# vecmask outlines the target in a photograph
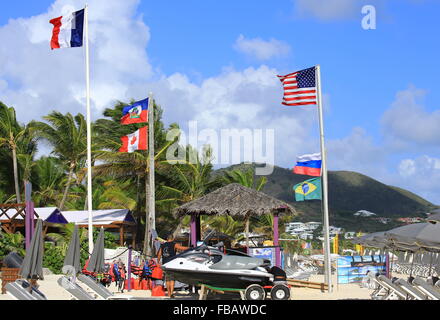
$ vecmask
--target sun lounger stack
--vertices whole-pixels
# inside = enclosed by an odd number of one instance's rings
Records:
[[[148,300],[152,298],[133,297],[128,295],[116,295],[110,291],[104,286],[93,279],[85,275],[79,274],[77,279],[84,285],[86,286],[88,290],[84,289],[81,285],[72,279],[68,277],[64,276],[58,279],[58,284],[68,292],[72,295],[72,299],[81,300]],[[158,297],[153,299],[159,299]]]
[[[313,266],[307,263],[300,263],[297,258],[291,257],[293,256],[288,256],[285,260],[285,264],[284,269],[286,273],[286,275],[288,279],[302,280],[308,280],[312,274],[316,274],[317,272],[313,267]]]
[[[375,274],[377,275],[369,274],[367,276],[371,282],[376,284],[376,288],[371,295],[371,299],[390,300],[440,300],[440,281],[436,277],[434,281],[431,279],[425,280],[419,277],[413,278],[409,278],[408,280],[396,278],[390,279],[383,275]]]
[[[65,276],[63,276],[56,281],[59,285],[59,286],[66,290],[72,296],[72,300],[96,300],[94,296],[93,296],[76,283],[76,282],[69,278]]]
[[[404,279],[396,279],[393,283],[398,286],[403,290],[401,291],[405,291],[407,295],[407,299],[405,300],[426,300],[426,299],[425,295],[414,286]]]
[[[398,253],[398,261],[392,265],[392,272],[397,273],[422,277],[426,278],[427,277],[433,275],[438,275],[440,268],[440,257],[439,253],[432,253],[428,252],[413,254],[410,251],[405,253]]]
[[[98,299],[109,300],[129,300],[134,298],[132,296],[122,295],[116,295],[107,289],[107,288],[90,277],[82,274],[78,275],[78,280],[89,288],[96,294]]]
[[[431,281],[422,279],[423,278],[417,277],[412,281],[412,285],[414,286],[421,292],[425,295],[428,300],[440,300],[440,292],[439,287],[434,286],[436,285]],[[440,283],[437,279],[436,283]]]
[[[26,280],[20,279],[14,282],[8,283],[5,287],[7,294],[16,300],[47,300],[46,296],[40,291],[36,287],[32,287]]]

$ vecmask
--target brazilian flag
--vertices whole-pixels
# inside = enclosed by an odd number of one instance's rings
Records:
[[[318,200],[322,199],[321,184],[321,179],[322,178],[318,177],[316,178],[310,179],[298,184],[293,187],[295,193],[295,197],[296,201],[313,200],[318,199]]]

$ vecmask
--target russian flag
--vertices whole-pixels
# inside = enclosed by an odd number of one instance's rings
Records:
[[[123,115],[121,119],[121,124],[125,124],[124,125],[128,124],[143,123],[148,121],[148,108],[149,100],[147,97],[146,99],[136,102],[133,104],[129,106],[124,107],[123,110]]]
[[[61,16],[53,19],[49,21],[54,26],[50,45],[52,50],[54,49],[70,47],[81,47],[83,44],[84,15],[84,9],[83,9],[65,16]]]
[[[294,173],[303,175],[316,176],[321,176],[321,155],[320,153],[317,153],[313,154],[308,154],[300,156],[297,159],[297,163],[293,170]]]
[[[121,140],[123,144],[121,148],[120,147],[119,152],[129,152],[129,153],[133,152],[137,150],[147,150],[147,141],[148,137],[147,136],[148,134],[147,127],[142,127],[133,133],[123,137],[121,137]]]

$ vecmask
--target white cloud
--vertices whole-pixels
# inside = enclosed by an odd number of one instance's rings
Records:
[[[154,71],[147,54],[150,32],[137,13],[138,0],[115,1],[89,0],[90,17],[92,106],[95,118],[102,116],[102,110],[112,105],[115,100],[127,100],[131,98],[144,98],[149,91],[153,91],[158,103],[164,107],[164,118],[166,123],[177,122],[185,129],[187,120],[198,120],[199,129],[210,128],[216,130],[232,128],[275,129],[275,164],[292,168],[297,155],[319,151],[319,142],[314,131],[317,123],[316,110],[283,107],[280,103],[282,98],[282,89],[276,75],[278,71],[265,65],[241,70],[226,68],[217,75],[193,83],[186,74],[179,73],[167,75]],[[48,21],[69,9],[79,9],[84,2],[73,0],[56,0],[46,13],[34,17],[11,20],[5,25],[0,27],[0,62],[0,96],[2,101],[16,108],[18,117],[22,122],[40,118],[53,110],[75,113],[85,111],[84,66],[84,51],[80,48],[49,50],[51,27]],[[368,174],[382,181],[410,187],[410,178],[414,178],[419,169],[416,158],[403,161],[399,166],[400,171],[407,174],[390,174],[385,167],[378,167],[378,163],[385,162],[390,153],[389,149],[376,145],[362,128],[354,128],[350,135],[342,139],[328,141],[329,159],[329,170],[353,170]],[[399,93],[391,109],[385,113],[382,124],[392,141],[408,141],[435,145],[438,135],[439,113],[426,111],[414,101],[423,94],[416,90]],[[259,42],[242,36],[237,43],[248,43],[247,53],[261,60],[276,56],[287,49],[275,49],[278,40],[263,41]],[[438,161],[433,166],[425,172],[433,172],[437,178]],[[431,199],[439,196],[421,185]],[[414,160],[415,174],[411,169]],[[414,128],[415,123],[423,129]]]
[[[401,160],[398,166],[398,170],[400,177],[398,180],[401,186],[405,186],[410,190],[419,195],[438,204],[440,202],[440,198],[438,192],[438,183],[440,180],[440,158],[431,157],[431,156],[425,155],[410,159],[409,158]]]
[[[360,128],[354,128],[349,136],[339,139],[327,140],[328,154],[329,170],[347,170],[354,171],[365,174],[381,182],[386,184],[400,187],[410,191],[436,204],[440,203],[440,194],[438,191],[438,181],[440,181],[440,159],[426,155],[398,160],[393,159],[395,155],[391,149],[382,144],[377,144],[373,142],[372,137],[368,135],[364,129]]]
[[[372,139],[363,128],[355,127],[349,135],[341,139],[337,139],[329,140],[327,144],[329,163],[329,170],[349,170],[356,171],[374,176],[378,176],[378,163],[383,163],[385,158],[384,150],[379,146],[374,143]]]
[[[170,122],[175,121],[180,123],[185,130],[185,121],[197,120],[199,129],[209,128],[216,130],[235,128],[264,129],[275,129],[276,163],[291,167],[296,156],[301,153],[304,148],[315,148],[309,141],[310,129],[316,120],[315,111],[286,108],[281,105],[282,89],[276,76],[278,71],[263,65],[258,68],[248,68],[241,71],[226,69],[218,76],[205,79],[199,84],[192,83],[185,75],[178,73],[165,77],[153,84],[158,101],[165,106],[164,117]]]
[[[403,177],[408,177],[414,175],[416,171],[415,162],[414,160],[410,159],[405,159],[401,161],[398,167],[399,174]]]
[[[79,10],[86,1],[64,0],[56,0],[46,13],[37,16],[12,20],[0,28],[0,38],[3,44],[0,48],[0,61],[5,61],[0,66],[0,95],[5,103],[15,106],[20,120],[25,121],[38,118],[54,109],[63,112],[69,111],[75,113],[83,110],[85,95],[84,49],[80,48],[61,49],[50,51],[49,44],[52,28],[49,20],[71,10]],[[150,37],[149,29],[136,14],[138,0],[117,1],[89,0],[92,105],[95,117],[114,100],[126,98],[131,85],[148,80],[154,75],[145,50]]]
[[[276,76],[277,70],[264,66],[239,70],[225,68],[219,75],[194,83],[184,74],[178,73],[166,75],[153,71],[146,52],[150,36],[149,28],[141,20],[137,13],[138,0],[116,1],[90,0],[91,82],[92,107],[95,119],[101,115],[103,108],[111,106],[114,100],[127,100],[131,98],[143,98],[149,91],[153,91],[158,103],[164,106],[164,118],[167,123],[178,122],[185,128],[187,120],[198,120],[200,129],[209,128],[217,130],[233,128],[276,129],[277,164],[291,165],[307,140],[314,117],[310,117],[307,111],[289,109],[281,106],[282,88]],[[75,113],[85,111],[84,64],[84,48],[61,49],[50,51],[49,44],[52,26],[47,21],[66,12],[81,8],[83,1],[67,0],[56,0],[46,13],[37,16],[12,20],[0,28],[0,40],[4,45],[0,47],[0,61],[6,61],[0,68],[0,96],[5,103],[16,108],[19,119],[24,122],[33,119],[39,119],[53,110]],[[287,49],[283,43],[276,40],[261,43],[261,48],[253,48],[256,57],[265,58],[285,53]]]
[[[282,57],[287,56],[290,52],[290,46],[286,43],[282,41],[273,38],[267,41],[260,38],[254,38],[250,39],[246,38],[241,34],[237,39],[233,47],[238,51],[246,55],[261,61],[268,60],[278,57]]]
[[[440,146],[440,110],[435,110],[429,113],[423,105],[422,101],[426,94],[426,90],[418,89],[412,86],[407,89],[397,93],[396,98],[391,107],[383,115],[381,122],[382,128],[387,144],[392,148],[398,150],[417,150],[415,149],[438,147]]]
[[[294,4],[295,14],[299,17],[312,17],[316,19],[324,21],[343,20],[359,17],[361,13],[361,8],[365,5],[379,5],[383,3],[383,0],[293,0]]]
[[[307,16],[310,15],[321,20],[331,20],[344,18],[351,17],[354,13],[357,7],[358,0],[295,0],[295,9],[298,14]]]

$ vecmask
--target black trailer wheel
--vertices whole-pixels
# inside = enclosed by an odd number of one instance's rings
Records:
[[[249,286],[248,286],[245,291],[245,299],[248,300],[264,300],[266,296],[266,293],[263,287],[257,284],[253,284]]]
[[[288,286],[281,284],[277,284],[272,288],[270,293],[271,297],[271,300],[288,300],[290,297],[290,290]]]

